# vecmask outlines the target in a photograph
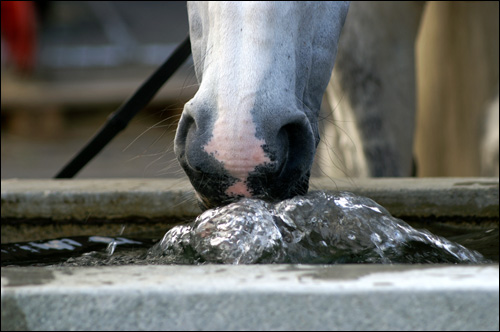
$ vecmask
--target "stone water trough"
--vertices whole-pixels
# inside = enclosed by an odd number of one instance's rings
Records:
[[[1,330],[495,330],[499,330],[499,266],[497,262],[483,265],[385,265],[371,264],[349,265],[198,265],[136,265],[93,267],[2,267],[1,300]],[[111,236],[155,232],[160,236],[175,225],[196,217],[199,213],[190,184],[183,180],[140,179],[86,180],[14,180],[2,180],[1,187],[2,244],[81,235],[100,235]],[[440,178],[436,179],[387,179],[347,180],[313,179],[311,188],[322,190],[347,190],[373,199],[388,209],[394,216],[430,229],[438,225],[447,229],[470,227],[471,229],[498,228],[499,216],[499,178]]]

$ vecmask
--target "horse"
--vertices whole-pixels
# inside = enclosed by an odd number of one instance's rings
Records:
[[[498,176],[498,101],[489,112],[482,106],[490,99],[498,98],[498,3],[375,2],[368,1],[351,3],[281,2],[248,3],[242,2],[218,4],[190,3],[188,9],[195,71],[200,87],[194,98],[186,104],[178,128],[174,149],[203,206],[213,207],[244,197],[256,197],[271,200],[279,200],[307,192],[312,160],[316,151],[329,165],[322,167],[322,172],[332,178],[342,177],[455,176]],[[318,116],[325,84],[327,88],[323,108],[334,117],[327,125],[319,147]],[[439,29],[429,32],[428,25],[438,25]],[[432,174],[430,169],[444,169]],[[432,67],[430,74],[421,72]]]
[[[194,97],[185,104],[178,126],[174,142],[174,152],[194,188],[202,209],[227,204],[242,197],[255,197],[273,202],[307,193],[311,168],[319,141],[318,118],[323,95],[332,73],[339,38],[349,7],[349,2],[302,2],[264,1],[218,2],[188,2],[189,27],[195,73],[200,87]]]
[[[322,134],[322,142],[318,150],[319,158],[332,164],[321,169],[331,178],[350,177],[451,176],[498,176],[498,102],[498,60],[498,2],[479,2],[357,1],[352,3],[338,46],[338,53],[331,81],[327,87],[325,99],[331,118]]]

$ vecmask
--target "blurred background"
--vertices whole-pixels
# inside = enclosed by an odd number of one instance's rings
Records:
[[[108,116],[133,94],[137,89],[161,64],[188,33],[188,21],[185,1],[35,1],[1,1],[1,178],[53,178],[105,123]],[[417,176],[463,176],[498,175],[498,124],[491,131],[497,137],[491,146],[496,153],[496,170],[481,172],[478,147],[488,124],[498,123],[498,30],[498,2],[428,2],[422,22],[417,47],[419,87],[419,113],[416,149],[421,155],[428,154],[429,166],[419,159]],[[117,135],[76,177],[81,178],[154,177],[185,177],[173,155],[172,141],[183,104],[193,96],[198,88],[190,59],[162,88],[148,107],[137,114],[126,129]],[[496,101],[488,118],[482,115],[496,95]],[[459,107],[468,113],[450,121]],[[446,126],[434,120],[438,111]],[[325,174],[315,165],[313,175]],[[470,116],[470,109],[480,115]]]
[[[117,1],[58,1],[14,2],[2,1],[1,148],[1,178],[52,178],[80,150],[105,122],[108,116],[133,94],[136,90],[165,60],[188,33],[188,21],[185,1],[143,1],[139,2]],[[184,103],[193,96],[196,90],[196,81],[192,67],[192,60],[188,60],[162,88],[148,107],[137,114],[126,129],[117,135],[76,177],[81,178],[138,177],[172,177],[183,176],[173,154],[172,145],[176,124]]]

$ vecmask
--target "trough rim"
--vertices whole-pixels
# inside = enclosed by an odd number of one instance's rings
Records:
[[[74,179],[70,180],[52,179],[10,179],[1,181],[1,211],[2,219],[19,219],[86,220],[90,217],[110,220],[129,217],[150,219],[165,218],[192,218],[202,213],[196,202],[194,191],[187,179]],[[499,178],[395,178],[347,179],[311,178],[310,190],[347,191],[371,198],[389,210],[396,218],[470,218],[499,220]]]

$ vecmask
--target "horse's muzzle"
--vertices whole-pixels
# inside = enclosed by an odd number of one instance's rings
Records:
[[[194,112],[187,107],[179,124],[175,141],[175,151],[178,159],[196,191],[201,204],[205,209],[228,204],[244,197],[252,197],[274,202],[307,193],[310,173],[318,139],[307,117],[298,111],[279,118],[280,113],[272,118],[252,121],[257,124],[253,136],[239,133],[245,129],[239,131],[232,128],[216,128],[219,124],[206,116],[212,112],[200,111]]]

